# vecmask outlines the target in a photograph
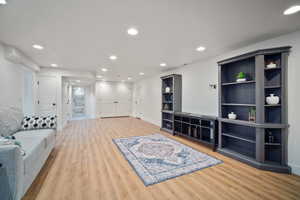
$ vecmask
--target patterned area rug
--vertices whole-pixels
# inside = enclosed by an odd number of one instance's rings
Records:
[[[203,153],[160,134],[154,134],[146,136],[140,136],[125,138],[119,138],[113,140],[125,157],[135,170],[146,186],[154,184],[173,178],[186,174],[221,163],[223,162],[204,153]]]

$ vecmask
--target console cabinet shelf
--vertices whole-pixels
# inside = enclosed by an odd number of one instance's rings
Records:
[[[258,168],[268,170],[280,172],[290,173],[290,168],[287,164],[287,130],[288,126],[287,119],[286,85],[287,79],[287,72],[286,74],[288,56],[291,46],[259,50],[231,58],[218,62],[219,68],[219,139],[218,150],[219,152]],[[278,96],[280,100],[278,104],[271,105],[266,102],[266,98],[272,94]],[[245,75],[246,81],[237,81],[237,75],[242,71]],[[228,119],[228,114],[233,112],[237,115],[237,119]],[[266,67],[271,64],[273,68]]]
[[[218,139],[217,134],[217,129],[218,125],[216,120],[218,118],[211,116],[197,115],[189,113],[178,112],[174,112],[174,135],[179,135],[197,142],[201,143],[210,147],[214,150],[216,149]]]

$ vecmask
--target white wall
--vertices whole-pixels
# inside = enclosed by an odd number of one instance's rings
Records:
[[[33,81],[35,77],[35,72],[28,69],[21,65],[12,63],[6,60],[4,54],[4,47],[0,42],[0,89],[1,93],[0,100],[0,105],[17,107],[23,110],[24,114],[33,114],[35,109],[34,108],[34,96],[35,92],[32,84],[31,87],[31,92],[33,96],[29,95],[24,95],[25,88],[30,88],[30,86],[25,84],[25,80],[30,82],[27,77],[31,77]],[[22,105],[26,105],[26,107]]]
[[[86,86],[85,89],[85,100],[86,112],[86,116],[89,118],[95,118],[96,116],[96,97],[95,84],[91,84],[93,85]]]
[[[292,168],[293,172],[300,175],[300,158],[299,154],[300,134],[297,133],[300,128],[299,118],[300,108],[297,102],[298,102],[300,98],[298,77],[300,73],[300,31],[257,43],[222,55],[175,70],[164,73],[151,77],[146,78],[135,83],[134,90],[134,100],[135,102],[138,96],[142,100],[140,108],[139,110],[134,103],[134,114],[142,111],[143,119],[160,126],[161,114],[160,116],[161,104],[161,85],[160,76],[167,74],[177,73],[182,74],[183,84],[182,89],[183,97],[182,110],[188,112],[214,115],[218,115],[218,91],[210,88],[209,84],[218,82],[218,74],[217,61],[251,51],[264,48],[269,48],[289,45],[293,47],[289,57],[288,78],[288,114],[290,127],[289,131],[288,160],[289,164]],[[140,93],[141,95],[137,95],[138,88],[140,88]]]

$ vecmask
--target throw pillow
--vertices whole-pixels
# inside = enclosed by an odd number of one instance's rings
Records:
[[[23,118],[23,115],[22,110],[14,107],[4,106],[0,106],[0,135],[4,137],[9,136],[13,134],[18,131],[21,127],[21,123]]]
[[[56,119],[58,118],[55,116],[32,116],[28,117],[24,117],[21,128],[24,130],[42,129],[55,129],[57,124]]]

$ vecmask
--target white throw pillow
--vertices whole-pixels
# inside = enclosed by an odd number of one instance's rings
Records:
[[[4,137],[12,135],[19,130],[20,130],[21,126],[21,123],[23,119],[23,115],[22,110],[14,107],[7,107],[1,106],[0,109],[0,135]]]

